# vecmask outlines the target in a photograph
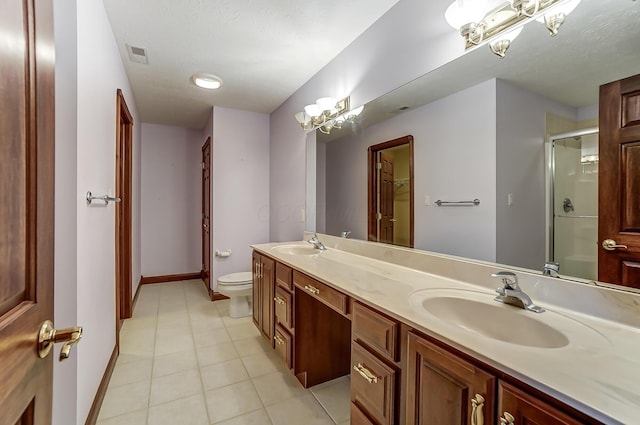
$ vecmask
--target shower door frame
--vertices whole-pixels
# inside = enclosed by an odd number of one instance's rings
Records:
[[[599,126],[550,135],[545,142],[545,172],[546,202],[546,226],[547,230],[546,235],[546,261],[550,261],[554,259],[555,213],[555,205],[554,201],[555,195],[555,159],[554,142],[558,140],[573,137],[579,137],[587,135],[599,133]],[[582,278],[571,277],[571,279],[580,279]]]

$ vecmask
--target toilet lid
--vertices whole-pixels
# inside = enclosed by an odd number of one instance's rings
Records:
[[[252,272],[236,272],[238,273],[233,273],[225,275],[219,277],[217,281],[219,284],[228,285],[239,285],[243,284],[252,283]]]

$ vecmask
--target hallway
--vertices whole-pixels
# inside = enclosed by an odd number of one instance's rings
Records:
[[[344,425],[349,423],[349,378],[345,377],[305,390],[281,362],[252,323],[251,317],[234,319],[227,316],[227,301],[210,302],[202,280],[143,285],[132,318],[125,321],[121,333],[120,352],[100,413],[98,425],[204,425],[215,424],[238,425],[247,424],[272,425]]]

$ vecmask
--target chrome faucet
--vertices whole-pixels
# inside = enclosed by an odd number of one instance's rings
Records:
[[[312,237],[308,240],[308,243],[312,244],[315,248],[320,250],[322,251],[326,250],[326,247],[318,240],[317,235],[315,232]]]
[[[492,277],[501,279],[504,287],[497,288],[496,291],[499,295],[495,297],[495,301],[516,306],[528,310],[538,313],[543,313],[545,309],[534,304],[530,297],[519,288],[517,276],[514,272],[502,271],[491,274]]]
[[[341,233],[341,237],[344,238],[348,238],[349,236],[352,232],[348,230],[346,231],[342,231]]]
[[[560,277],[559,273],[560,265],[559,263],[553,262],[545,262],[542,273],[543,275],[553,277]]]

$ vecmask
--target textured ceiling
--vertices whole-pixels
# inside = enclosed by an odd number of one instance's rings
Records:
[[[203,128],[212,105],[265,113],[270,113],[275,109],[395,4],[399,0],[269,0],[103,0],[132,87],[136,105],[142,122]],[[196,88],[190,81],[191,74],[205,72],[221,76],[225,85],[215,92]],[[132,63],[128,57],[126,43],[147,50],[148,64]]]
[[[513,43],[504,59],[499,59],[483,46],[367,104],[359,128],[367,127],[401,113],[400,108],[411,110],[461,90],[492,78],[498,78],[573,107],[580,107],[598,104],[599,85],[640,73],[640,1],[628,0],[583,0],[580,4],[567,18],[556,37],[550,37],[543,25],[533,22],[526,25],[521,34]],[[318,140],[324,142],[335,140],[354,130],[347,126],[340,131],[332,131],[330,135],[318,134]]]

